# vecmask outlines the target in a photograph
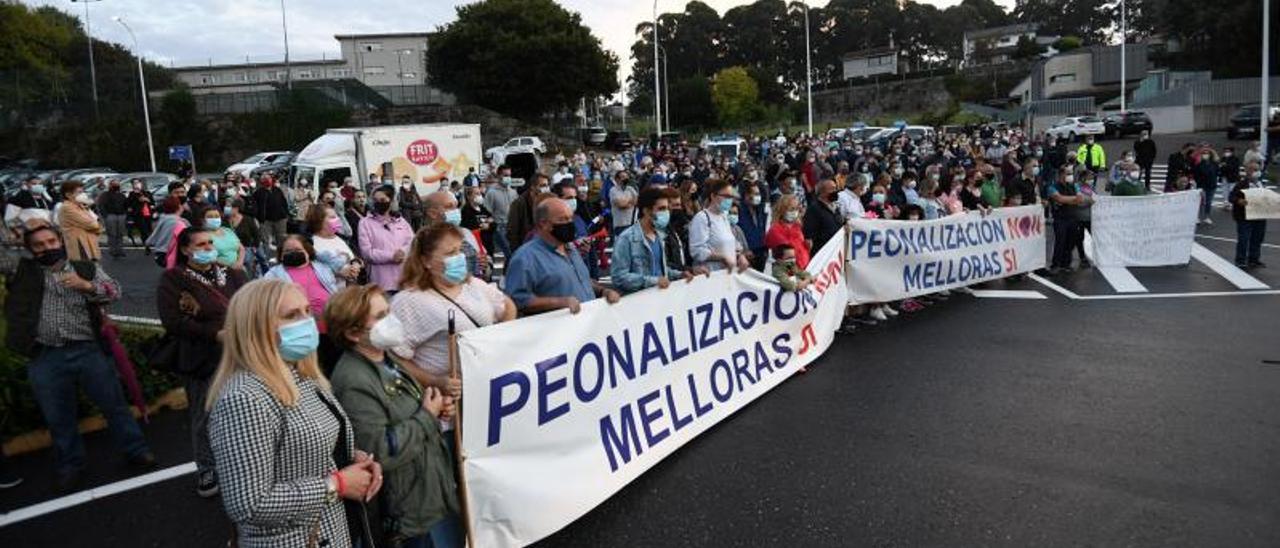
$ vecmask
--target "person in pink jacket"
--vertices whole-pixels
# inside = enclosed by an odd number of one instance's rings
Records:
[[[369,281],[391,293],[396,292],[399,288],[402,266],[414,237],[414,233],[408,221],[389,210],[394,199],[394,189],[388,185],[377,189],[372,194],[373,210],[369,217],[359,223],[358,236],[359,247],[369,267]]]

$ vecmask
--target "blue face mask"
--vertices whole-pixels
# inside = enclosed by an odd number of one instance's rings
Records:
[[[719,204],[719,208],[721,212],[727,214],[730,210],[733,204],[733,198],[721,198]]]
[[[577,205],[578,203],[576,199],[563,199],[562,200],[572,213],[576,213]]]
[[[668,210],[655,212],[653,222],[654,226],[659,229],[666,229],[670,220],[670,211]]]
[[[218,253],[216,250],[211,249],[209,250],[200,250],[194,251],[191,258],[194,263],[201,265],[205,265],[212,264],[217,259]]]
[[[42,194],[46,191],[45,186],[46,185],[39,184],[31,186],[30,191],[34,194]]]
[[[455,226],[459,226],[461,223],[462,217],[460,209],[453,209],[445,212],[444,219],[448,224]]]
[[[445,280],[452,284],[458,284],[464,281],[468,273],[466,258],[463,254],[459,253],[444,258],[444,269],[443,276]]]
[[[222,220],[219,218],[205,218],[205,227],[211,230],[217,230],[221,228],[222,224]]]
[[[1032,168],[1032,175],[1035,176],[1039,176],[1041,172],[1041,170],[1039,166]]]
[[[740,215],[731,213],[727,215],[728,222],[732,225],[738,224],[739,216]]]
[[[296,362],[314,353],[319,343],[319,335],[315,319],[311,316],[303,320],[281,326],[278,330],[280,341],[280,352],[283,359],[290,362]]]
[[[223,211],[224,215],[228,217],[232,215],[232,207],[228,206],[224,207]]]

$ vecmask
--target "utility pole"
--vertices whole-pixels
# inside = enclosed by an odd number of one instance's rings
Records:
[[[659,38],[658,31],[658,0],[654,0],[653,7],[653,23],[652,28],[654,47],[654,93],[655,113],[654,117],[655,135],[660,137],[662,130],[661,105],[661,99],[658,66],[659,61],[658,56]]]
[[[669,131],[671,127],[670,118],[671,109],[669,101],[669,81],[667,71],[669,66],[667,54],[664,48],[660,48],[662,59],[663,102],[666,106],[664,113],[664,126]]]

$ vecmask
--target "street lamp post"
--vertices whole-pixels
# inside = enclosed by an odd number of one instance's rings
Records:
[[[287,22],[285,0],[280,0],[281,8],[282,26],[282,30],[284,46],[284,62],[286,70],[286,83],[287,89],[292,90],[292,78],[290,64],[290,60],[287,29]]]
[[[662,63],[662,101],[666,106],[664,114],[664,125],[669,131],[671,127],[670,117],[671,109],[669,101],[669,81],[667,72],[669,66],[667,54],[665,47],[660,47]]]
[[[1121,37],[1120,54],[1120,88],[1121,92],[1120,99],[1121,113],[1126,113],[1126,44],[1127,40],[1126,31],[1126,10],[1125,1],[1121,0],[1120,7],[1120,33]]]
[[[812,94],[812,80],[811,57],[810,34],[809,8],[806,0],[802,2],[804,6],[805,30],[806,64],[806,98],[807,106],[808,134],[809,138],[813,138],[813,117]]]
[[[1263,156],[1262,167],[1267,167],[1271,161],[1267,130],[1270,119],[1270,102],[1269,98],[1270,62],[1270,0],[1263,0],[1263,13],[1262,22],[1263,28],[1262,47],[1260,104],[1259,129],[1259,139]]]
[[[148,150],[150,161],[151,171],[156,172],[157,170],[152,133],[149,116],[149,112],[148,99],[141,55],[136,36],[129,26],[122,17],[117,16],[112,18],[123,27],[129,33],[134,45],[133,51],[137,61],[138,74],[141,90],[141,95],[147,139]],[[193,164],[192,169],[196,168]]]
[[[662,132],[661,103],[661,99],[659,87],[658,58],[659,39],[658,30],[658,0],[654,0],[653,7],[653,23],[652,28],[654,47],[654,93],[655,113],[654,117],[655,131],[655,135],[660,137]]]
[[[93,43],[91,32],[91,23],[89,5],[92,2],[102,0],[71,0],[73,3],[80,2],[84,4],[85,14],[85,31],[88,47],[88,53],[91,77],[91,86],[93,103],[94,105],[95,119],[99,117],[99,105],[98,92],[96,82],[96,67],[94,58]]]

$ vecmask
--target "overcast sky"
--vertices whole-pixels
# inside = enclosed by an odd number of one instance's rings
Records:
[[[127,32],[110,18],[121,15],[138,35],[139,47],[147,59],[167,65],[218,64],[251,61],[277,61],[283,59],[283,41],[280,34],[281,0],[100,0],[88,4],[91,16],[91,34],[96,38],[131,45]],[[332,37],[337,34],[427,31],[454,20],[456,6],[472,2],[467,0],[286,0],[290,53],[292,59],[338,58],[338,44]],[[636,25],[652,18],[652,3],[641,0],[557,0],[569,10],[581,13],[583,20],[606,47],[618,54],[624,77],[630,74],[630,50]],[[84,4],[63,0],[21,0],[30,5],[53,5],[84,18]],[[703,0],[721,13],[735,6],[750,3],[746,0]],[[670,12],[684,9],[685,0],[659,0],[660,11]],[[916,0],[942,7],[958,4],[960,0]],[[995,0],[1010,10],[1015,0]],[[815,7],[825,5],[828,0],[810,0]]]

